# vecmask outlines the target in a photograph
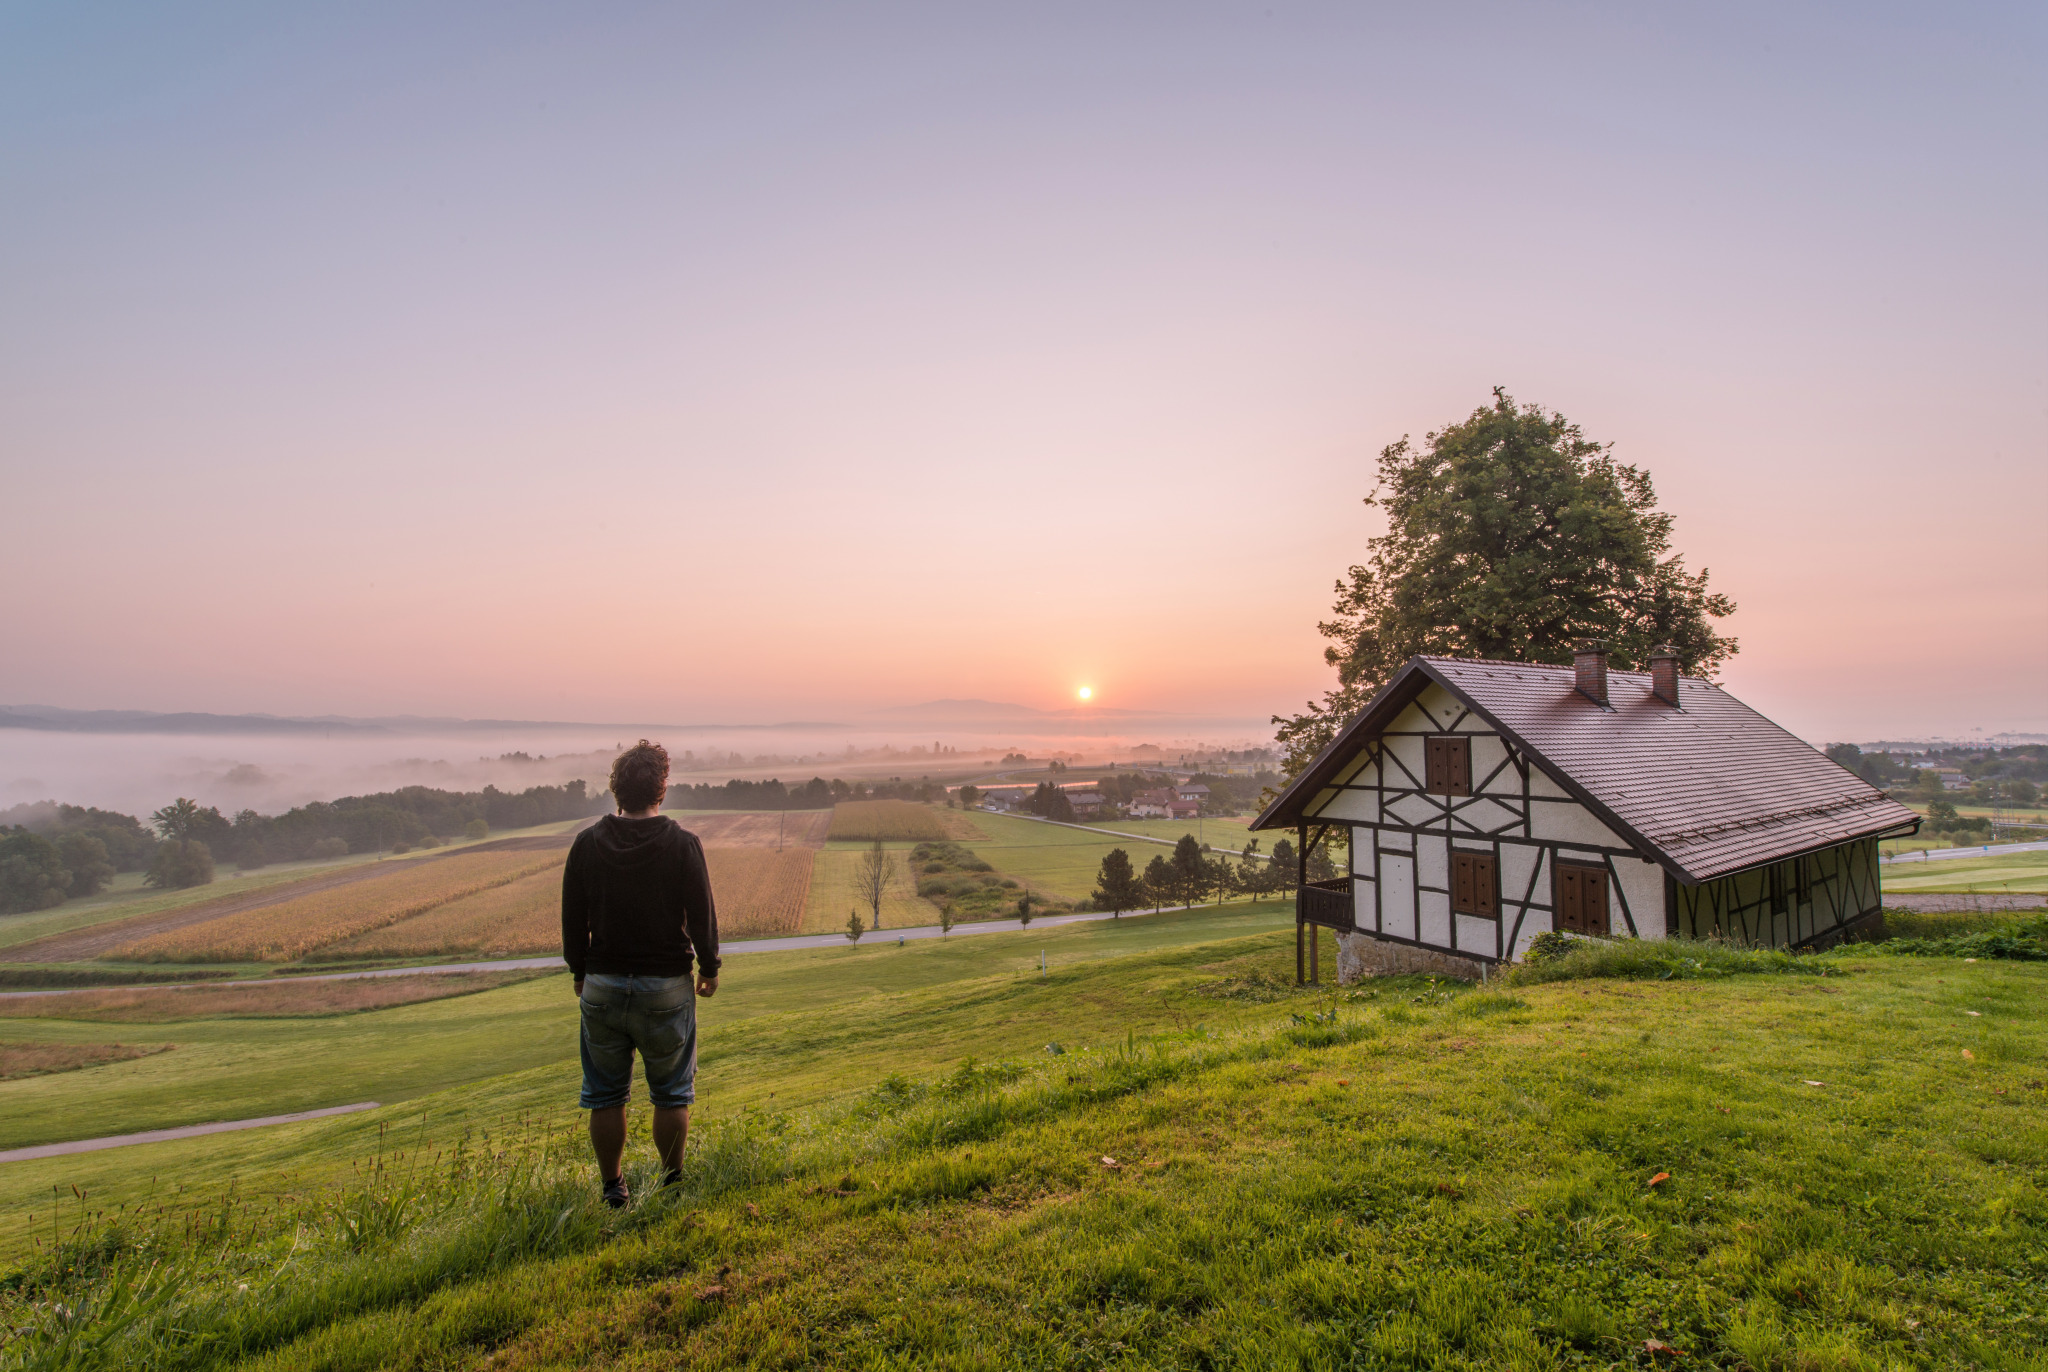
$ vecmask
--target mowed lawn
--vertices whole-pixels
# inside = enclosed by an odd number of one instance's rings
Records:
[[[2037,851],[1930,862],[1906,861],[1882,865],[1882,888],[1889,893],[1936,892],[2048,893],[2048,851]]]
[[[818,956],[707,1039],[704,1103],[681,1193],[614,1217],[598,1209],[580,1157],[543,1218],[578,1224],[576,1243],[470,1280],[436,1263],[456,1237],[427,1223],[361,1255],[324,1237],[341,1209],[244,1220],[251,1249],[208,1280],[251,1283],[247,1296],[194,1306],[194,1321],[244,1320],[275,1368],[1059,1367],[1178,1368],[2039,1368],[2048,1349],[2048,1076],[2047,966],[1831,955],[1829,976],[1747,975],[1700,982],[1573,982],[1480,991],[1397,979],[1352,991],[1290,992],[1291,939],[1284,927],[1192,946],[1155,942],[1206,913],[1087,926],[1122,952],[947,979],[964,944],[1000,945],[1012,960],[1040,936],[989,935],[926,952],[836,949]],[[486,1092],[575,1153],[574,1110],[539,1104],[531,1074],[425,1099],[385,1120],[477,1123]],[[305,1148],[374,1147],[376,1120],[336,1121]],[[292,1248],[291,1283],[244,1277],[273,1267]],[[516,1124],[492,1134],[492,1148],[525,1138]]]

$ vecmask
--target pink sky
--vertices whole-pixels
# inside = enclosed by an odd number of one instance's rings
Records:
[[[1470,7],[1415,14],[1290,6],[1020,7],[1001,19],[934,6],[798,11],[620,6],[590,14],[495,7],[208,8],[118,18],[58,6],[0,19],[0,196],[10,208],[0,279],[2,702],[176,710],[735,721],[814,719],[947,696],[1061,706],[1086,682],[1101,705],[1253,718],[1294,707],[1328,683],[1313,625],[1377,524],[1362,504],[1380,445],[1462,417],[1496,385],[1564,412],[1654,474],[1683,552],[1740,603],[1730,687],[1808,738],[2048,729],[2048,575],[2039,528],[2048,479],[2043,20],[2038,9]]]

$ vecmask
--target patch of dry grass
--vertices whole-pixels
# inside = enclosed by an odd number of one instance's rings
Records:
[[[412,917],[477,892],[512,883],[537,871],[560,868],[561,854],[507,851],[474,853],[403,867],[389,874],[136,940],[114,949],[109,956],[117,960],[197,962],[286,961]]]
[[[706,858],[719,917],[721,937],[768,937],[799,933],[810,889],[817,849],[788,847],[779,853],[770,848],[707,849]]]
[[[561,871],[546,870],[435,907],[426,912],[321,950],[319,958],[367,956],[411,957],[450,954],[512,956],[551,952],[560,948]]]
[[[15,1042],[0,1041],[0,1081],[71,1071],[170,1051],[176,1044],[128,1045],[115,1043],[83,1044]]]
[[[943,839],[949,837],[938,816],[931,807],[914,802],[898,800],[845,801],[834,808],[828,836],[832,840],[874,841],[919,841]]]

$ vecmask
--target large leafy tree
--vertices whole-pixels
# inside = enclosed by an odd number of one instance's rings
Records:
[[[1672,515],[1659,509],[1649,473],[1615,460],[1610,446],[1593,441],[1563,415],[1516,402],[1498,387],[1493,402],[1414,446],[1406,436],[1380,452],[1378,486],[1366,501],[1387,513],[1388,531],[1369,542],[1369,558],[1338,582],[1332,618],[1318,625],[1338,684],[1299,716],[1274,716],[1290,776],[1299,771],[1411,656],[1421,654],[1567,664],[1578,639],[1604,639],[1617,667],[1641,666],[1656,645],[1671,644],[1688,674],[1710,674],[1737,650],[1737,641],[1716,632],[1711,622],[1735,610],[1727,596],[1709,590],[1707,570],[1691,573],[1671,547]]]

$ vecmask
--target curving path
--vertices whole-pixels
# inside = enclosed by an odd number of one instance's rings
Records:
[[[186,1138],[331,1117],[377,1108],[379,1103],[374,1101],[274,1116],[179,1127],[0,1151],[0,1163],[56,1157],[131,1145]]]

